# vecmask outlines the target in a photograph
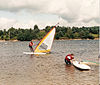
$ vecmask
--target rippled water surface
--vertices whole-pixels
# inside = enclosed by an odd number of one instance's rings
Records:
[[[32,55],[26,55],[22,53],[25,51],[30,51],[28,47],[28,43],[30,42],[9,42],[11,41],[4,42],[0,42],[0,85],[98,85],[99,83],[99,66],[97,65],[90,65],[91,69],[92,70],[86,71],[81,71],[77,69],[73,66],[67,66],[64,61],[65,56],[69,53],[74,53],[75,55],[75,59],[79,61],[86,60],[96,62],[98,63],[99,47],[99,41],[97,40],[59,40],[57,41],[55,40],[52,47],[51,54],[41,55],[36,55],[30,56]],[[37,43],[37,41],[34,42]]]

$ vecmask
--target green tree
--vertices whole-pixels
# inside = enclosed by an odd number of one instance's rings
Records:
[[[1,29],[0,32],[0,36],[3,35],[3,31]]]
[[[59,33],[56,33],[55,38],[55,39],[59,39],[60,37]]]
[[[4,35],[6,35],[6,29],[4,29],[3,34]]]
[[[72,39],[73,37],[73,33],[71,29],[72,28],[68,28],[66,34],[65,32],[65,37],[69,39]]]
[[[88,38],[90,39],[94,39],[95,37],[90,33],[89,32]]]
[[[9,35],[6,35],[5,38],[5,40],[10,40]]]
[[[45,31],[40,31],[37,35],[37,39],[41,39],[46,35]]]
[[[78,39],[79,37],[79,33],[75,32],[74,35],[73,33],[74,39]]]
[[[46,26],[44,30],[45,30],[46,33],[50,31],[51,27],[50,26]]]
[[[34,30],[36,33],[40,32],[40,31],[37,25],[34,25]]]
[[[3,34],[2,36],[1,34],[1,40],[5,39],[4,38]]]
[[[21,41],[25,41],[25,34],[24,33],[20,33],[19,35],[18,33],[17,39]]]
[[[15,39],[15,38],[17,35],[17,30],[15,28],[11,27],[8,31],[8,32],[10,39]]]

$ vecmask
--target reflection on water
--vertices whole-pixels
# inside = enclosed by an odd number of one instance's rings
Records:
[[[99,73],[98,69],[99,67],[95,65],[90,65],[91,69],[90,71],[82,71],[78,70],[73,66],[67,66],[64,61],[65,56],[69,53],[74,53],[75,55],[75,59],[79,61],[83,60],[87,60],[91,61],[98,62],[99,47],[99,43],[98,40],[60,40],[58,41],[54,41],[51,54],[41,55],[24,55],[23,52],[26,51],[30,51],[29,47],[28,49],[28,43],[30,42],[0,42],[0,85],[98,85],[99,83],[99,79],[98,77]],[[36,41],[35,43],[37,43]]]

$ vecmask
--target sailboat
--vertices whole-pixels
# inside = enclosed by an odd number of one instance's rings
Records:
[[[44,54],[52,52],[51,51],[52,44],[54,39],[56,28],[55,27],[60,23],[57,23],[47,34],[42,38],[44,39],[41,39],[39,43],[37,45],[34,51],[35,52],[24,52],[24,54]]]

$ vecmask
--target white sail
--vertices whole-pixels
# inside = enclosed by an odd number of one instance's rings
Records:
[[[56,29],[54,28],[57,26],[54,26],[46,35],[45,37],[44,35],[44,37],[39,43],[35,49],[36,50],[33,52],[38,53],[44,52],[47,53],[51,51],[52,44],[53,42]]]

